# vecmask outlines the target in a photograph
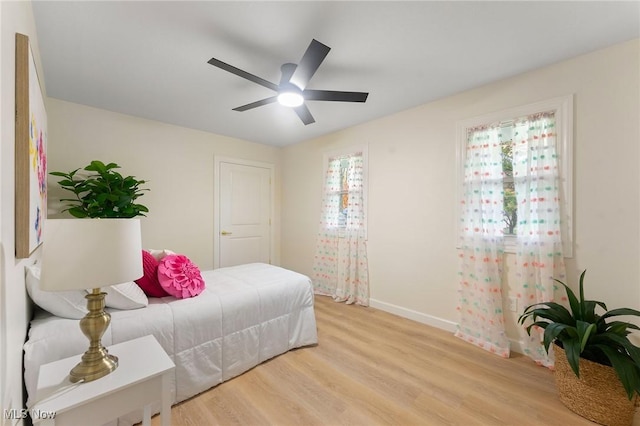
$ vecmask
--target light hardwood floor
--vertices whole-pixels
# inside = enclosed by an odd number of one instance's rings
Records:
[[[318,296],[315,307],[319,337],[319,345],[294,350],[270,360],[235,378],[172,408],[172,424],[179,426],[226,425],[533,425],[554,425],[577,426],[594,424],[571,412],[557,399],[551,371],[537,366],[526,357],[516,354],[511,359],[503,359],[476,348],[456,338],[450,333],[374,309],[335,303],[330,298]],[[159,425],[159,416],[152,419],[152,425]]]

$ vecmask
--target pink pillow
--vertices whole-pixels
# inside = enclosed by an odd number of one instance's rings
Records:
[[[143,268],[144,276],[134,281],[141,288],[146,295],[150,297],[161,297],[168,296],[168,294],[160,284],[157,277],[158,265],[158,261],[147,251],[143,250],[142,253]]]
[[[199,295],[205,289],[205,283],[197,266],[190,261],[185,255],[170,254],[160,260],[157,274],[160,284],[165,291],[176,298],[187,298]]]

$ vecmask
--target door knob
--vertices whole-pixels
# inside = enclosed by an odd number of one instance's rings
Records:
[[[233,232],[223,231],[222,230],[221,235],[231,235],[232,233]]]

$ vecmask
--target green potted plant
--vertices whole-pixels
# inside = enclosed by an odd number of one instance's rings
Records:
[[[640,330],[638,326],[633,323],[611,319],[618,316],[640,316],[640,310],[621,308],[608,311],[604,302],[584,299],[584,287],[585,269],[580,276],[579,285],[579,299],[565,283],[555,280],[564,287],[569,303],[569,309],[557,302],[544,302],[527,306],[518,321],[522,325],[529,320],[532,320],[525,330],[530,334],[533,327],[544,328],[543,344],[547,353],[554,342],[555,364],[555,379],[561,401],[574,412],[593,421],[607,425],[631,425],[635,409],[635,402],[640,391],[640,348],[631,343],[628,337],[632,330]],[[598,307],[602,308],[603,314],[595,313]]]
[[[145,205],[136,203],[137,198],[144,195],[143,191],[149,190],[139,187],[147,181],[137,179],[132,176],[123,176],[114,170],[121,167],[115,163],[104,164],[103,162],[94,160],[87,166],[82,169],[90,173],[86,175],[82,172],[78,173],[81,169],[77,169],[67,173],[61,172],[53,172],[49,174],[64,178],[58,182],[62,189],[72,192],[76,198],[65,198],[60,201],[68,203],[62,211],[67,211],[76,218],[131,218],[137,216],[144,216],[148,209]]]

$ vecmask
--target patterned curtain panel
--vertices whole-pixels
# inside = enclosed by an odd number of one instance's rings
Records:
[[[368,264],[367,259],[364,202],[364,164],[362,154],[355,154],[349,156],[330,159],[324,186],[322,208],[313,269],[313,279],[314,289],[317,294],[327,295],[340,302],[353,303],[369,306]]]
[[[484,349],[504,357],[509,357],[510,351],[509,342],[505,332],[502,304],[502,294],[501,281],[504,249],[503,238],[503,183],[502,156],[500,136],[500,129],[497,125],[486,128],[475,129],[469,133],[465,157],[461,225],[459,258],[460,262],[459,303],[460,320],[455,335]]]
[[[558,156],[556,149],[556,132],[554,115],[550,112],[516,120],[514,124],[513,144],[513,166],[514,184],[518,201],[517,250],[516,256],[518,284],[522,289],[520,296],[525,306],[546,301],[566,302],[566,297],[552,278],[564,280],[565,276],[564,258],[562,253],[560,191]],[[524,352],[538,363],[547,366],[553,366],[553,359],[547,355],[541,343],[543,334],[541,329],[533,330],[530,337],[522,330],[521,337],[525,343]]]

